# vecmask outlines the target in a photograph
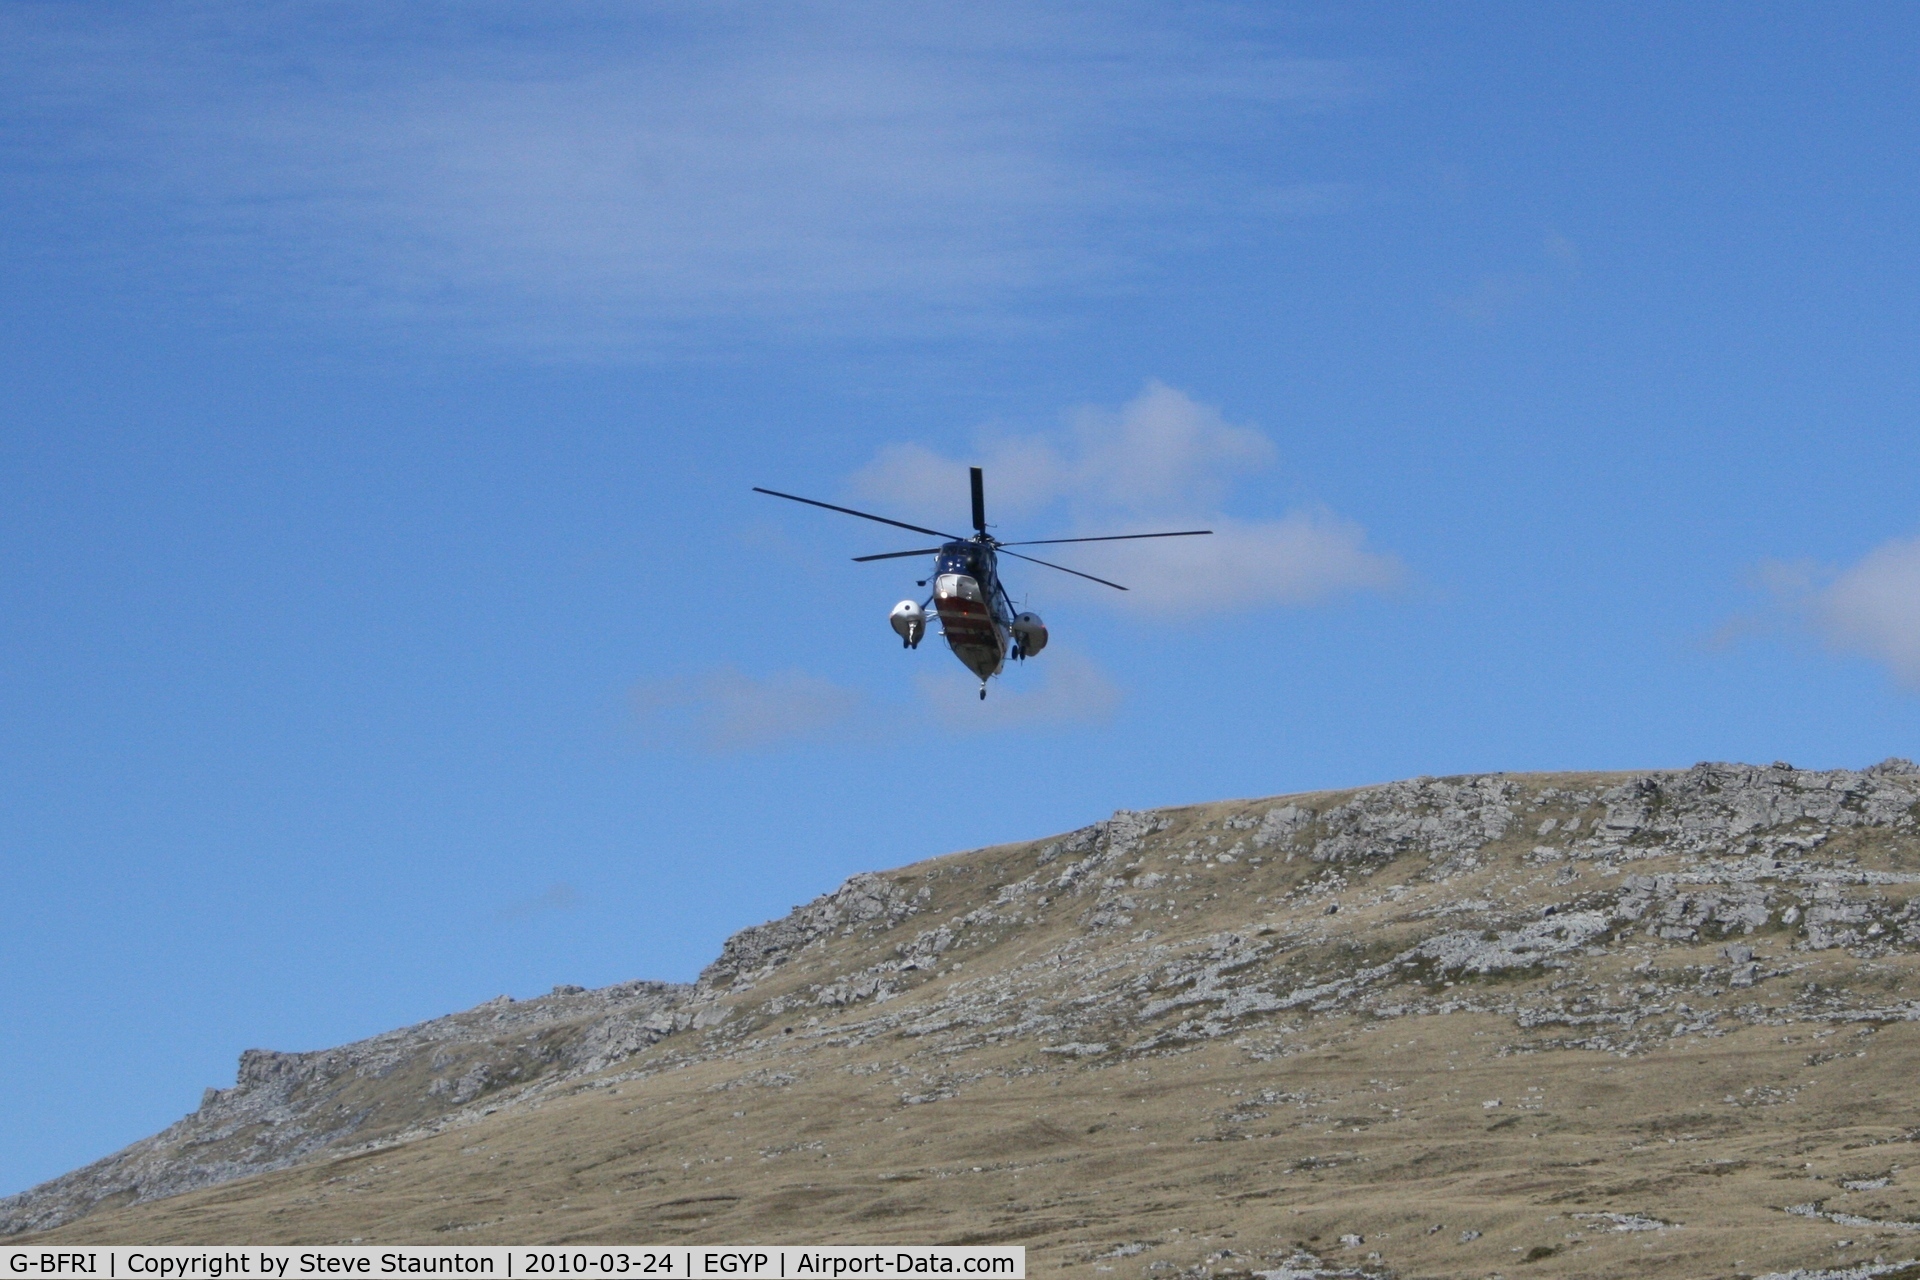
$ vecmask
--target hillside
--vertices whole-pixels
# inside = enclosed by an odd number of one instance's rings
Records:
[[[1920,956],[1920,768],[1892,760],[1861,772],[1722,765],[1635,775],[1488,775],[1118,815],[1065,837],[964,853],[855,879],[781,920],[737,933],[692,987],[640,983],[480,1008],[321,1054],[244,1054],[237,1082],[167,1132],[0,1204],[0,1228],[16,1242],[1004,1241],[1027,1244],[1034,1274],[1519,1275],[1749,1276],[1796,1267],[1888,1275],[1920,1253],[1920,1196],[1907,1173],[1919,1138]]]

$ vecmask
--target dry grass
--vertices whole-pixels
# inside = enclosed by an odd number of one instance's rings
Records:
[[[1506,1054],[1512,1028],[1490,1018],[1450,1015],[1318,1028],[1315,1045],[1264,1063],[1227,1044],[1145,1062],[1050,1066],[1010,1053],[953,1099],[903,1106],[885,1060],[868,1051],[795,1045],[754,1064],[714,1062],[590,1092],[435,1138],[89,1218],[43,1239],[133,1243],[252,1242],[1005,1242],[1027,1244],[1036,1274],[1215,1262],[1216,1270],[1258,1269],[1304,1245],[1333,1263],[1385,1266],[1404,1276],[1463,1276],[1516,1268],[1556,1276],[1718,1276],[1920,1253],[1920,1231],[1839,1225],[1782,1211],[1809,1202],[1864,1217],[1920,1223],[1920,1198],[1898,1184],[1920,1126],[1912,1069],[1920,1057],[1920,1030],[1904,1024],[1875,1031],[1754,1028],[1629,1059],[1581,1051]],[[1617,1230],[1607,1212],[1673,1223],[1651,1230]],[[1896,1186],[1849,1192],[1841,1184],[1891,1176]]]

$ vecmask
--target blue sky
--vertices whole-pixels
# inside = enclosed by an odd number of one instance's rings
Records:
[[[362,4],[7,5],[0,19],[0,851],[8,888],[0,967],[0,1194],[89,1161],[188,1112],[246,1048],[314,1049],[511,993],[695,973],[726,936],[867,869],[1078,826],[1115,810],[1465,771],[1684,766],[1705,758],[1852,766],[1919,752],[1920,612],[1915,12],[1902,6],[1736,5],[628,5]],[[965,465],[986,466],[990,516],[1008,538],[1206,522],[1222,534],[1194,544],[1056,550],[1061,561],[1132,585],[1127,597],[1028,565],[1007,574],[1055,640],[982,703],[938,644],[903,654],[885,616],[912,588],[913,562],[849,563],[917,538],[751,494],[761,484],[946,527],[965,523]]]

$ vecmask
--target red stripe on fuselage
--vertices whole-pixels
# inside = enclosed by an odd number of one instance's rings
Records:
[[[945,637],[956,657],[983,679],[997,671],[1005,656],[1005,640],[984,604],[959,597],[942,597],[935,601]]]
[[[954,597],[937,601],[937,609],[945,632],[950,636],[978,637],[985,642],[990,642],[997,636],[991,618],[984,606],[978,603]]]

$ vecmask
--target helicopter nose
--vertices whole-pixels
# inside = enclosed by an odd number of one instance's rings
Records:
[[[980,602],[984,599],[978,583],[974,578],[961,574],[942,574],[936,578],[936,595],[942,599],[957,599]]]

